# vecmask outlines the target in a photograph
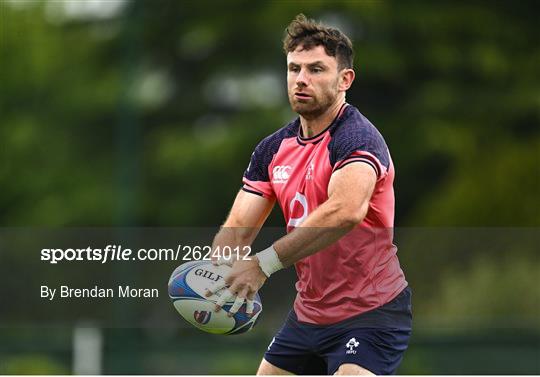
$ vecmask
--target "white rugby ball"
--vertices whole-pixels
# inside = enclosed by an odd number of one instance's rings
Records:
[[[168,287],[168,292],[175,308],[184,319],[194,326],[209,333],[230,335],[243,333],[251,330],[256,323],[262,310],[262,304],[259,294],[255,296],[253,313],[250,317],[246,312],[246,304],[242,306],[234,316],[229,317],[228,312],[233,304],[234,300],[225,303],[219,312],[214,312],[215,304],[220,297],[221,291],[209,297],[205,297],[206,289],[216,282],[221,281],[231,268],[225,265],[215,266],[209,261],[192,261],[184,264],[175,269],[169,280]]]

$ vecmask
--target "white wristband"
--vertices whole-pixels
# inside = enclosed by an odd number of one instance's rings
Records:
[[[275,272],[284,268],[284,267],[279,258],[273,246],[273,245],[268,248],[256,254],[258,259],[260,268],[267,277],[269,277]]]

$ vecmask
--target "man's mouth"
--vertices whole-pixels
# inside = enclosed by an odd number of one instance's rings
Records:
[[[311,97],[311,96],[305,93],[299,92],[295,92],[294,96],[298,99],[310,99]]]

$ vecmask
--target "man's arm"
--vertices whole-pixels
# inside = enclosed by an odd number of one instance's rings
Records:
[[[282,264],[286,267],[305,257],[313,254],[337,241],[351,230],[365,218],[369,207],[369,202],[376,183],[376,174],[372,167],[364,163],[357,162],[349,164],[335,172],[330,179],[328,191],[328,199],[306,218],[304,222],[292,232],[274,243],[274,247]]]
[[[275,242],[273,246],[279,263],[286,267],[301,259],[317,252],[335,242],[351,230],[365,218],[369,207],[369,202],[376,184],[376,174],[371,166],[357,162],[345,166],[334,173],[331,177],[328,190],[329,198],[311,214],[307,218],[301,225],[292,232]],[[225,278],[223,285],[216,286],[208,292],[208,296],[227,285],[230,293],[227,298],[237,296],[234,307],[230,309],[228,313],[235,313],[246,298],[251,300],[267,279],[266,273],[259,265],[261,254],[265,253],[268,249],[249,260],[240,260],[235,263],[231,271]],[[216,310],[219,310],[221,302],[216,305]]]
[[[242,249],[243,246],[250,246],[260,230],[274,206],[275,200],[271,200],[255,194],[250,193],[240,190],[237,195],[229,214],[225,222],[215,237],[213,243],[213,248],[228,246],[232,248],[238,246]]]

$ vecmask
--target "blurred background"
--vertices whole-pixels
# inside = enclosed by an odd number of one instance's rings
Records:
[[[295,118],[287,103],[285,61],[281,41],[285,27],[300,12],[341,29],[354,41],[357,78],[346,98],[378,127],[389,145],[396,168],[396,239],[402,264],[414,292],[415,329],[400,374],[540,374],[540,35],[537,28],[540,7],[537,1],[404,2],[376,1],[280,1],[80,0],[62,1],[0,0],[0,224],[4,227],[199,227],[220,225],[230,207],[254,147],[265,136]],[[82,373],[133,374],[253,374],[273,334],[286,312],[273,313],[266,307],[266,317],[252,333],[237,337],[218,337],[187,329],[145,331],[140,329],[58,326],[54,328],[0,328],[0,374],[59,374]],[[285,225],[277,209],[267,223],[273,226]]]

